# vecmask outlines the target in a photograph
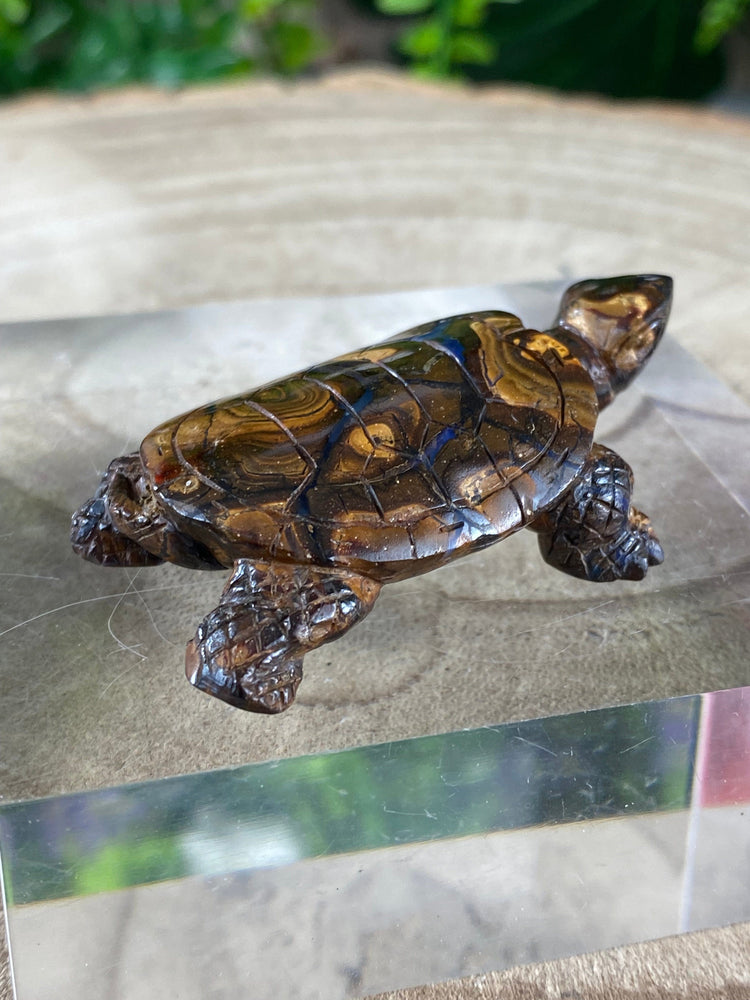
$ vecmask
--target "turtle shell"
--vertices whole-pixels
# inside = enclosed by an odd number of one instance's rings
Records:
[[[598,405],[592,381],[580,361],[551,335],[524,329],[519,318],[505,313],[480,312],[429,322],[375,346],[349,354],[249,392],[198,408],[155,429],[142,443],[141,458],[160,503],[180,528],[207,545],[223,565],[239,558],[268,558],[351,568],[382,581],[409,577],[496,541],[532,521],[537,513],[553,505],[575,480],[591,446]]]

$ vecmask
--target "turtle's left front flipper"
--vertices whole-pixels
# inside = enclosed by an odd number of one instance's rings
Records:
[[[634,481],[632,471],[627,463],[613,451],[595,444],[577,482],[558,505],[537,518],[530,528],[540,533],[539,546],[545,561],[570,575],[596,582],[606,582],[620,579],[641,580],[650,566],[663,562],[663,551],[648,517],[629,504]]]
[[[186,652],[186,673],[192,685],[237,707],[260,713],[275,714],[291,706],[302,677],[302,662],[305,653],[335,638],[364,618],[371,609],[380,590],[380,584],[355,572],[276,562],[239,559],[218,606],[201,623]]]

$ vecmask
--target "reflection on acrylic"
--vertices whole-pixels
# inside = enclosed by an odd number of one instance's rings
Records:
[[[7,892],[11,905],[86,894],[200,874],[282,865],[299,859],[548,824],[684,809],[689,801],[701,698],[688,697],[422,738],[193,775],[107,790],[6,806],[0,813]]]
[[[168,994],[203,1000],[208,975],[215,1000],[250,994],[336,1000],[749,919],[750,882],[740,859],[750,850],[750,687],[575,714],[211,772],[91,793],[5,806],[0,811],[0,833],[18,996],[49,1000],[101,996],[115,974],[123,1000]]]

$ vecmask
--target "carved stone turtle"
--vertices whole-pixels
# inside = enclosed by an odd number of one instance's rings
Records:
[[[565,572],[592,581],[639,579],[664,556],[647,517],[630,505],[633,472],[617,454],[592,442],[597,413],[638,373],[653,351],[666,325],[673,282],[665,276],[646,275],[583,281],[566,290],[555,325],[548,332],[529,331],[515,315],[489,310],[437,320],[250,392],[204,406],[165,423],[147,435],[138,453],[114,459],[93,498],[72,517],[72,547],[85,558],[109,566],[145,566],[167,561],[191,568],[233,570],[218,607],[205,618],[187,648],[187,677],[196,687],[252,712],[276,713],[291,705],[301,678],[303,654],[349,629],[370,611],[382,584],[420,574],[493,543],[526,526],[538,533],[543,559]]]

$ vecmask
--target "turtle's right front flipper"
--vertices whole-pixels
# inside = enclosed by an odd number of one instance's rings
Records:
[[[302,662],[305,653],[335,638],[362,619],[371,609],[380,590],[380,584],[355,572],[344,570],[327,570],[312,566],[239,559],[218,606],[201,623],[193,640],[188,644],[186,656],[186,675],[194,686],[237,707],[265,714],[275,714],[291,706],[302,677]]]
[[[595,582],[607,582],[619,579],[641,580],[650,566],[663,562],[663,551],[651,525],[649,518],[630,504],[634,476],[628,464],[616,453],[596,443],[579,478],[560,504],[546,512],[531,525],[532,530],[540,533],[539,546],[545,561],[568,574]]]

